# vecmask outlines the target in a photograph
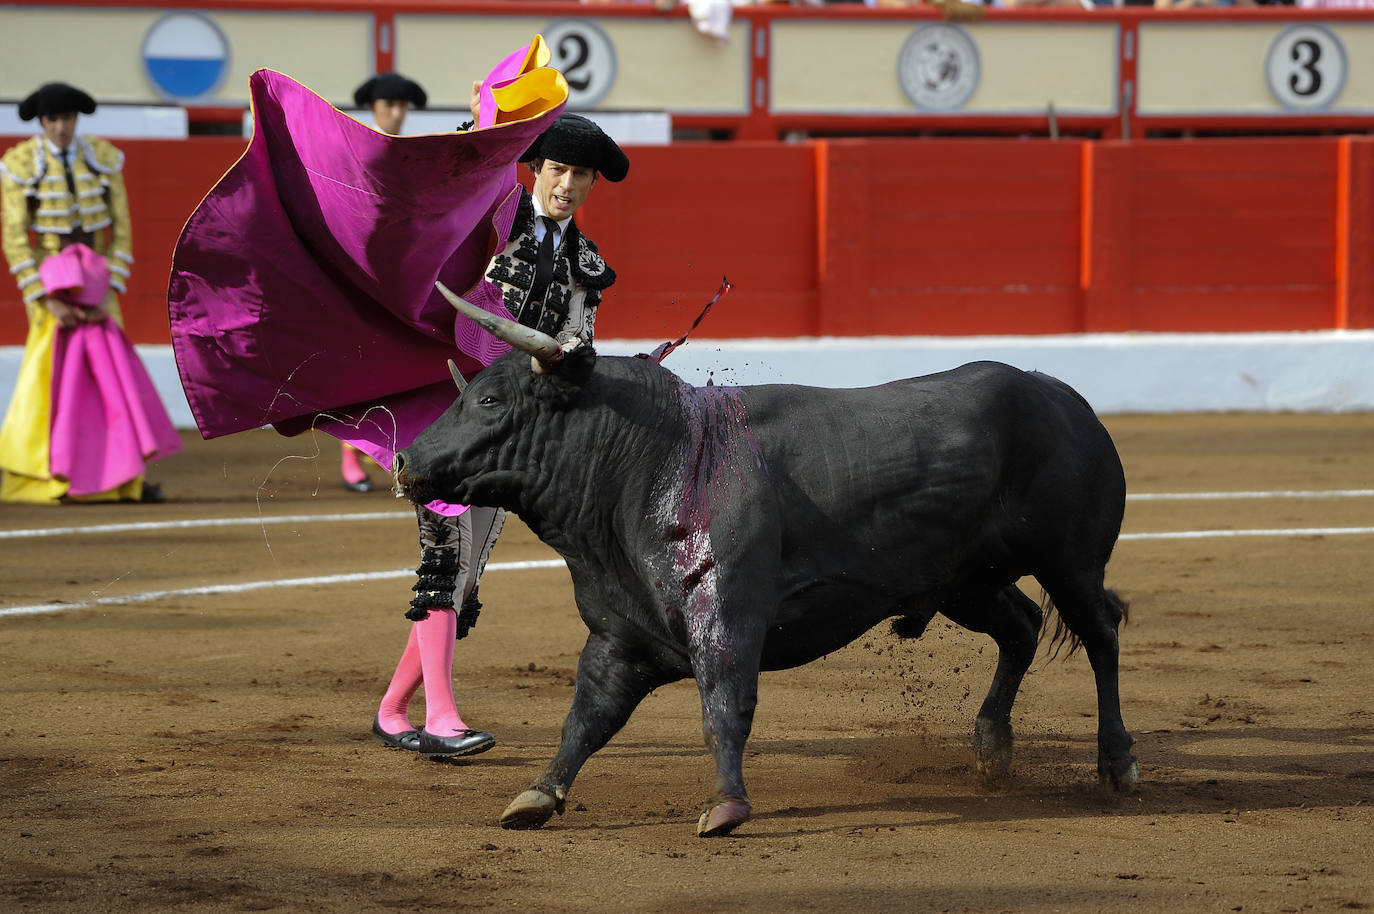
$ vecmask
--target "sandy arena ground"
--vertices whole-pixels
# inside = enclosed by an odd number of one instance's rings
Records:
[[[1037,659],[1014,715],[1018,740],[1012,785],[998,793],[977,787],[971,773],[970,729],[996,660],[991,642],[937,620],[921,640],[901,642],[881,626],[848,648],[796,671],[766,674],[745,768],[756,816],[731,838],[698,840],[693,827],[712,778],[692,682],[659,689],[577,779],[566,815],[533,833],[500,830],[496,817],[553,754],[584,635],[564,569],[502,570],[500,564],[554,556],[514,520],[493,555],[479,627],[458,645],[457,688],[469,723],[497,734],[497,748],[460,764],[432,763],[373,743],[367,725],[403,644],[416,539],[406,506],[382,492],[359,496],[340,489],[333,439],[282,439],[267,431],[201,443],[154,469],[172,498],[165,506],[0,507],[0,911],[474,910],[664,912],[770,911],[1273,912],[1374,909],[1374,722],[1370,658],[1374,656],[1374,416],[1110,417],[1133,493],[1367,490],[1345,496],[1130,501],[1124,533],[1359,528],[1367,532],[1122,539],[1108,581],[1133,603],[1122,637],[1122,704],[1145,778],[1138,796],[1103,796],[1095,785],[1095,698],[1086,658]],[[374,579],[194,594],[190,588],[394,570]],[[106,531],[59,528],[232,518],[241,524]],[[58,602],[62,611],[15,615],[7,609]]]

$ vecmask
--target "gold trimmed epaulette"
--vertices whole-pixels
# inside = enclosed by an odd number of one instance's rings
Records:
[[[125,159],[124,153],[107,140],[99,137],[83,137],[77,138],[82,148],[84,158],[93,171],[102,174],[109,174],[121,172]]]
[[[27,194],[32,194],[35,186],[46,170],[46,164],[41,137],[33,137],[8,148],[0,158],[0,174],[13,180],[25,189]]]

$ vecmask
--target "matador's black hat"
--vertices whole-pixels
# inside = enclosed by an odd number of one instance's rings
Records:
[[[569,165],[593,168],[611,182],[619,182],[627,176],[630,161],[616,142],[591,120],[576,114],[564,114],[534,142],[521,158],[522,163],[544,158]]]
[[[90,115],[95,112],[97,106],[95,100],[87,93],[65,83],[54,82],[43,85],[21,102],[18,107],[18,113],[21,121],[29,121],[36,117],[77,113]]]
[[[418,83],[396,72],[385,72],[373,76],[356,89],[353,98],[358,108],[369,108],[375,100],[397,100],[410,102],[415,108],[424,108],[427,103],[427,94]]]

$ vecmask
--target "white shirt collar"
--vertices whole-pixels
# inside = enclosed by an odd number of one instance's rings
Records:
[[[42,134],[44,143],[51,154],[55,157],[61,159],[63,154],[62,148],[58,147]],[[74,135],[72,142],[68,148],[71,152],[74,157],[78,146],[77,138]]]
[[[536,219],[535,224],[536,239],[542,241],[544,226],[540,217],[547,216],[543,211],[537,196],[531,194]],[[557,229],[555,233],[555,244],[561,244],[562,239],[566,232],[567,224],[574,218],[570,216],[562,220],[556,220]]]

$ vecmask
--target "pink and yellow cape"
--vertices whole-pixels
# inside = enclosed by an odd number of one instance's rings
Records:
[[[569,89],[561,74],[546,66],[551,55],[538,35],[530,45],[508,56],[484,81],[477,130],[407,137],[386,135],[360,123],[283,74],[261,69],[249,78],[255,131],[247,150],[193,213],[176,245],[168,294],[173,346],[185,393],[200,431],[206,439],[270,424],[285,435],[317,428],[361,449],[384,467],[457,396],[446,362],[451,358],[469,377],[507,349],[453,309],[435,290],[436,279],[490,312],[509,317],[496,288],[483,276],[491,257],[505,244],[519,197],[515,166],[522,153],[561,114]]]

